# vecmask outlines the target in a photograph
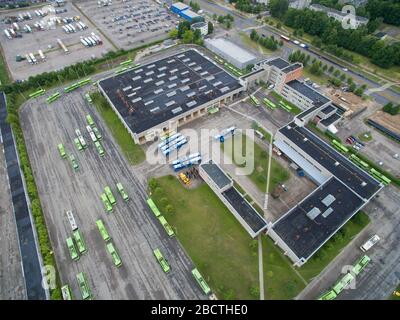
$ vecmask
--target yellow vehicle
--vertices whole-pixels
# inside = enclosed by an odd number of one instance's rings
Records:
[[[189,179],[184,173],[180,173],[179,176],[179,177],[184,184],[188,185],[190,184],[190,180]]]

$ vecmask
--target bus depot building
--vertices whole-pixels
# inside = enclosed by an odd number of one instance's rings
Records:
[[[241,81],[223,70],[210,59],[193,48],[160,60],[137,67],[119,75],[115,75],[99,81],[99,87],[100,91],[108,101],[137,144],[142,144],[154,140],[159,133],[177,129],[180,126],[204,115],[211,109],[221,107],[222,104],[230,102],[244,91],[244,87]]]

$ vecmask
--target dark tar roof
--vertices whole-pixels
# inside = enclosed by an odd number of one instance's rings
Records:
[[[232,187],[222,193],[222,194],[232,206],[239,214],[243,218],[247,224],[252,230],[252,231],[256,233],[266,226],[266,222],[258,213],[243,197],[234,187]]]
[[[363,204],[363,200],[361,199],[341,182],[333,177],[322,185],[275,223],[273,229],[285,242],[299,258],[307,258],[335,233],[344,223],[356,213]],[[312,220],[306,214],[314,208],[318,208],[320,213]],[[329,195],[333,195],[333,202],[327,206],[321,201]]]
[[[322,124],[326,127],[327,127],[335,122],[340,119],[340,115],[336,113],[333,114],[327,118],[321,121]]]
[[[330,101],[330,100],[312,88],[297,80],[292,80],[285,85],[287,85],[312,101],[315,106],[321,106]]]
[[[230,184],[231,183],[231,179],[215,164],[210,160],[208,163],[204,163],[200,166],[205,170],[208,175],[217,185],[220,189]]]
[[[297,127],[294,122],[293,122],[278,130],[285,136],[317,162],[324,167],[336,177],[344,183],[361,197],[367,199],[373,196],[381,187],[380,183],[335,150],[307,129],[303,127]],[[335,165],[337,162],[339,165]]]
[[[335,110],[335,107],[331,105],[329,105],[327,106],[321,110],[322,113],[327,114],[328,114],[334,110]]]
[[[288,73],[298,69],[302,67],[303,66],[299,63],[295,63],[293,64],[292,64],[282,69],[283,72]]]
[[[281,58],[277,58],[272,60],[271,60],[266,63],[269,65],[274,66],[280,69],[283,69],[289,66],[290,64],[288,62]]]
[[[129,71],[103,80],[99,83],[132,132],[140,133],[193,109],[242,87],[238,80],[191,48],[186,51],[136,68]]]

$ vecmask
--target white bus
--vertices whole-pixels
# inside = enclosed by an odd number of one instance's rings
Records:
[[[74,231],[78,229],[74,216],[72,212],[72,210],[71,212],[70,210],[66,212],[67,217],[72,229],[72,231]]]
[[[359,248],[364,252],[368,251],[371,248],[380,240],[380,237],[378,235],[374,235],[366,242]]]

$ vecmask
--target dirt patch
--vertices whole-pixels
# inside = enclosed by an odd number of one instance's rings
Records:
[[[392,131],[398,134],[400,134],[400,115],[396,115],[394,116],[389,114],[382,111],[378,111],[369,118],[374,121]]]

